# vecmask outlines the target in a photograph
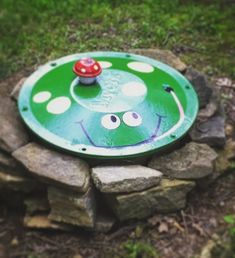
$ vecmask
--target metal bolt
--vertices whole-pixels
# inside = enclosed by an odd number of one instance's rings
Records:
[[[22,111],[25,111],[23,112],[28,111],[28,107],[24,106],[22,109]]]

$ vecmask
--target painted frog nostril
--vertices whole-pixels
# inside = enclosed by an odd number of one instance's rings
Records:
[[[133,112],[132,115],[133,118],[136,119],[138,118],[138,114]]]
[[[116,117],[112,115],[111,117],[111,121],[114,122],[118,121],[117,120],[117,118]]]

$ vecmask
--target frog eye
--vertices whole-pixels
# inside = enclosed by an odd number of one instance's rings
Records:
[[[118,128],[120,125],[120,121],[119,117],[114,114],[107,114],[102,117],[101,122],[102,126],[106,128],[107,129],[112,130]]]
[[[125,114],[124,112],[123,119],[124,123],[129,126],[134,127],[141,125],[142,121],[142,117],[136,112],[126,112]]]

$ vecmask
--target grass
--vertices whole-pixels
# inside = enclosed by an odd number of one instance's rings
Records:
[[[230,249],[233,256],[233,258],[235,258],[235,215],[230,214],[225,216],[224,217],[224,221],[229,225],[228,232],[229,230],[230,240]]]
[[[218,239],[216,245],[212,248],[211,253],[211,257],[216,258],[235,258],[235,215],[231,214],[229,214],[224,216],[224,220],[227,224],[227,229],[228,237],[222,240],[222,237],[218,242]]]
[[[124,242],[123,247],[126,253],[124,254],[124,258],[160,258],[159,254],[158,253],[151,245],[137,241],[138,242],[131,241],[129,241],[125,243]]]
[[[65,1],[59,0],[0,0],[0,33],[1,37],[0,46],[0,80],[22,69],[35,67],[49,60],[77,52],[101,50],[127,50],[131,48],[152,48],[157,47],[172,50],[179,53],[183,60],[204,71],[211,75],[217,74],[229,76],[235,78],[235,32],[234,27],[235,5],[226,0],[222,1],[150,0],[142,1],[138,0],[120,1],[111,0],[95,1],[69,0]]]

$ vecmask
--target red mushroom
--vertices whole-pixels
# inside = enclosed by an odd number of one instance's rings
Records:
[[[79,76],[79,81],[83,84],[89,85],[95,82],[96,78],[102,71],[102,69],[99,63],[95,60],[91,58],[83,58],[78,61],[75,64],[73,68],[74,73]]]

